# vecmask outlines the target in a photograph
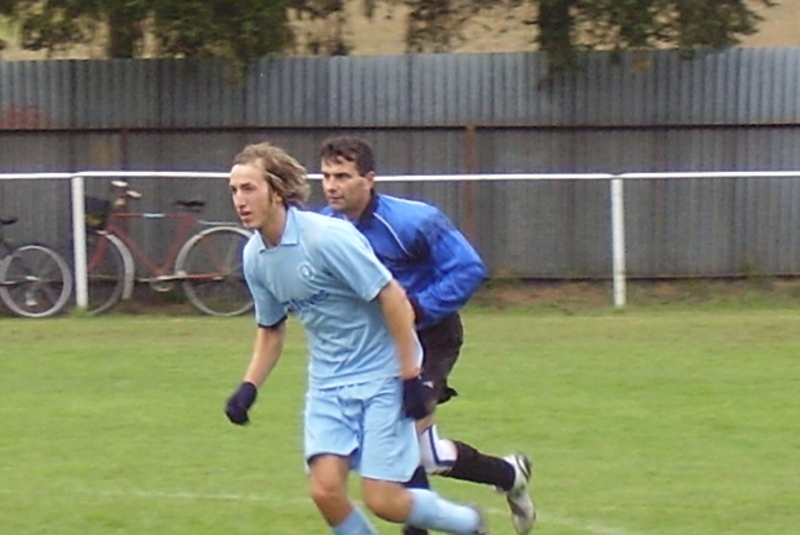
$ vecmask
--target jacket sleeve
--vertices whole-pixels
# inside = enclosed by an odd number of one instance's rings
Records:
[[[416,323],[418,328],[433,324],[462,308],[484,281],[486,274],[485,266],[478,253],[464,236],[441,211],[437,210],[424,220],[417,230],[417,239],[427,248],[429,260],[433,269],[434,275],[428,284],[409,296],[416,315]]]

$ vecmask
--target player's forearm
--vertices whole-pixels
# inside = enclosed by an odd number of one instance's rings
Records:
[[[485,272],[480,264],[473,264],[458,272],[449,273],[444,275],[440,275],[440,279],[423,288],[419,291],[409,296],[414,301],[416,317],[416,324],[421,325],[429,325],[437,322],[447,316],[460,310],[475,293],[484,281]]]
[[[430,325],[455,312],[462,308],[484,282],[486,275],[486,267],[478,254],[465,238],[459,233],[454,231],[440,236],[437,240],[428,244],[432,264],[431,269],[435,270],[436,275],[429,278],[428,284],[421,287],[411,287],[407,289],[415,304],[416,320],[417,325]]]
[[[259,327],[255,338],[251,360],[244,377],[244,381],[251,382],[259,388],[272,371],[277,363],[281,353],[285,336],[285,321],[278,326],[269,328]]]

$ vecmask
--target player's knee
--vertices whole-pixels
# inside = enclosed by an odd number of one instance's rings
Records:
[[[334,478],[317,477],[312,477],[309,481],[309,493],[312,500],[321,510],[325,510],[347,500],[346,487]]]
[[[381,519],[392,522],[403,522],[407,517],[411,506],[410,497],[402,486],[389,482],[372,480],[368,482],[363,482],[362,494],[362,498],[366,507],[374,514]]]
[[[419,437],[421,463],[425,470],[429,474],[438,474],[448,471],[453,465],[457,456],[457,450],[453,442],[447,439],[440,438],[436,430],[436,426],[431,426],[422,433]]]
[[[332,506],[342,498],[337,488],[314,481],[310,484],[309,493],[311,498],[318,508],[324,510]]]

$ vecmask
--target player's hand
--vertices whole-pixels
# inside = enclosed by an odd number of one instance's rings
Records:
[[[239,425],[244,425],[249,422],[248,411],[255,401],[257,396],[257,390],[255,385],[250,382],[242,382],[234,394],[227,400],[225,412],[229,420],[233,423]]]
[[[403,380],[403,402],[405,415],[416,420],[422,419],[432,413],[436,403],[434,390],[429,385],[425,384],[420,376]]]

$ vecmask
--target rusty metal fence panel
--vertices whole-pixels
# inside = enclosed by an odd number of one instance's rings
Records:
[[[85,170],[227,171],[232,156],[247,142],[269,139],[289,150],[313,172],[318,171],[317,148],[326,135],[346,132],[369,137],[377,150],[379,175],[475,173],[621,173],[643,171],[791,170],[800,166],[800,49],[735,49],[703,53],[686,62],[670,51],[626,53],[616,65],[603,52],[587,55],[584,71],[565,77],[548,77],[543,55],[535,53],[431,55],[359,58],[267,58],[255,60],[243,76],[220,61],[145,60],[0,62],[0,172],[74,172]],[[799,187],[794,179],[692,179],[627,182],[626,191],[631,275],[643,277],[713,275],[750,272],[800,273],[796,236]],[[527,277],[608,276],[608,189],[596,182],[482,182],[459,184],[433,181],[383,184],[386,191],[437,202],[473,237],[495,273]],[[19,234],[69,249],[68,196],[59,183],[0,181],[0,214],[17,213],[27,222],[18,227]],[[161,180],[145,185],[150,199],[165,200],[185,190],[211,199],[215,210],[225,210],[228,192],[217,183],[198,180],[185,185]],[[317,189],[313,202],[322,202]]]

